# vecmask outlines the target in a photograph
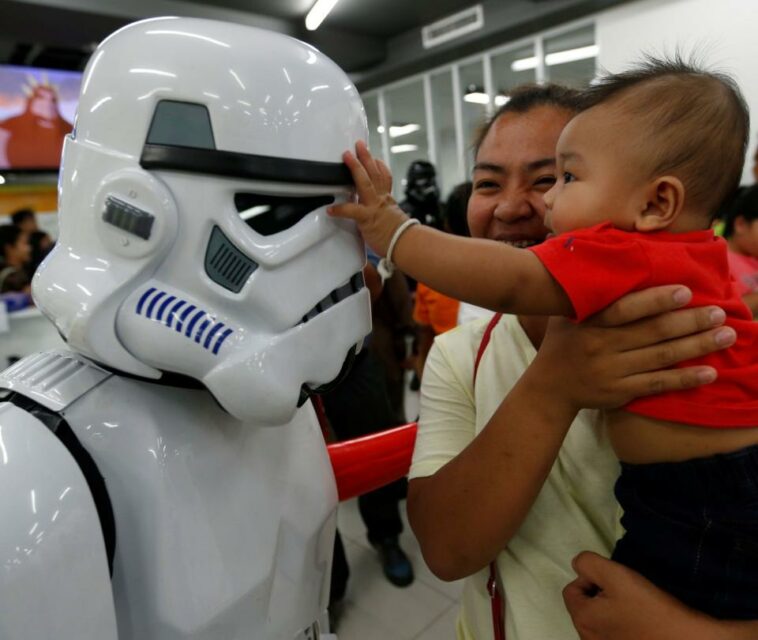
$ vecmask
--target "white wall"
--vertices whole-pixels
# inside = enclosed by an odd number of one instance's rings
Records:
[[[597,14],[596,19],[596,36],[599,47],[599,67],[610,72],[618,72],[636,60],[642,51],[663,54],[674,52],[678,48],[684,53],[697,52],[698,56],[708,67],[727,72],[738,80],[750,108],[752,121],[750,144],[742,183],[753,182],[751,171],[758,127],[758,0],[640,0]]]

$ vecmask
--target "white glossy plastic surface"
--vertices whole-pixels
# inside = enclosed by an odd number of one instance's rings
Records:
[[[67,420],[107,481],[117,527],[113,588],[117,609],[119,640],[290,640],[297,638],[319,618],[327,603],[337,495],[323,438],[310,403],[298,411],[291,423],[276,429],[240,422],[223,412],[206,391],[175,388],[112,376],[65,410]]]
[[[334,305],[306,324],[299,321],[318,303],[360,271],[365,261],[362,244],[353,224],[329,218],[321,206],[290,228],[265,236],[255,232],[240,218],[233,199],[238,192],[284,196],[329,195],[340,201],[350,196],[346,187],[255,180],[168,171],[147,172],[138,164],[156,106],[162,99],[204,105],[209,113],[216,149],[251,155],[339,164],[342,152],[367,136],[365,115],[356,88],[334,63],[308,45],[283,35],[244,26],[195,19],[161,18],[129,25],[112,35],[94,52],[83,79],[74,137],[66,140],[59,188],[60,242],[36,274],[32,287],[37,304],[67,338],[69,347],[113,368],[145,377],[158,378],[162,371],[178,372],[203,381],[222,405],[236,418],[285,425],[293,417],[302,384],[316,387],[331,381],[339,372],[349,350],[359,345],[370,330],[369,296],[365,289]],[[153,288],[206,312],[206,318],[234,330],[215,353],[203,340],[174,331],[163,322],[136,313],[140,298]],[[238,250],[258,264],[238,294],[212,281],[205,272],[204,259],[213,226],[220,228]],[[154,216],[151,237],[143,240],[101,219],[107,197],[115,197]]]
[[[77,464],[57,438],[37,419],[10,404],[2,403],[0,407],[0,557],[0,637],[4,640],[59,640],[66,638],[81,640],[117,640],[115,615],[106,555],[98,517],[89,488]]]

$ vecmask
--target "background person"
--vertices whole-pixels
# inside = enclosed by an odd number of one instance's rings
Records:
[[[416,340],[417,354],[415,362],[416,375],[421,378],[426,358],[435,336],[445,332],[457,326],[460,302],[434,290],[422,283],[418,283],[414,302],[413,319],[416,325]],[[472,182],[465,182],[454,187],[445,203],[443,210],[444,230],[455,235],[469,236],[466,211],[472,188]]]
[[[30,247],[30,256],[25,268],[30,281],[36,270],[54,245],[52,238],[45,232],[39,229],[35,213],[31,208],[24,208],[16,211],[11,215],[12,224],[20,229],[27,235]]]
[[[13,292],[19,292],[30,293],[30,281],[26,269],[31,253],[31,249],[28,239],[28,234],[13,225],[0,225],[0,283],[0,293]]]
[[[736,285],[743,300],[751,310],[755,318],[758,316],[758,185],[754,185],[743,190],[730,207],[725,219],[724,236],[727,240],[729,251],[728,256],[730,270],[736,281]]]
[[[436,170],[432,163],[422,160],[418,160],[411,163],[407,171],[405,189],[405,199],[398,205],[412,218],[417,219],[423,224],[438,229],[443,229],[442,211],[438,186],[436,180]]]

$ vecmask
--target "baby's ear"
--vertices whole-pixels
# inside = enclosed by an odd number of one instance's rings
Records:
[[[674,176],[664,176],[655,179],[648,187],[645,208],[639,213],[635,222],[635,230],[642,232],[649,232],[669,229],[678,218],[683,209],[685,196],[685,188],[680,179]]]

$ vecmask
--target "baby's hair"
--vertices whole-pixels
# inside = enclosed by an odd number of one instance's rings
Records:
[[[538,107],[552,107],[573,114],[580,112],[582,101],[582,96],[580,91],[556,84],[549,83],[544,85],[530,84],[519,85],[510,91],[508,95],[508,101],[498,109],[488,121],[478,130],[473,144],[474,156],[478,153],[480,147],[493,124],[503,115],[510,113],[524,114]]]
[[[638,145],[652,176],[677,175],[685,186],[687,202],[713,216],[722,204],[738,188],[748,142],[749,112],[743,96],[735,80],[726,74],[706,70],[695,62],[687,62],[678,54],[669,60],[646,56],[642,62],[628,71],[599,78],[583,95],[583,110],[607,103],[617,104],[624,114],[640,118],[644,126]]]

